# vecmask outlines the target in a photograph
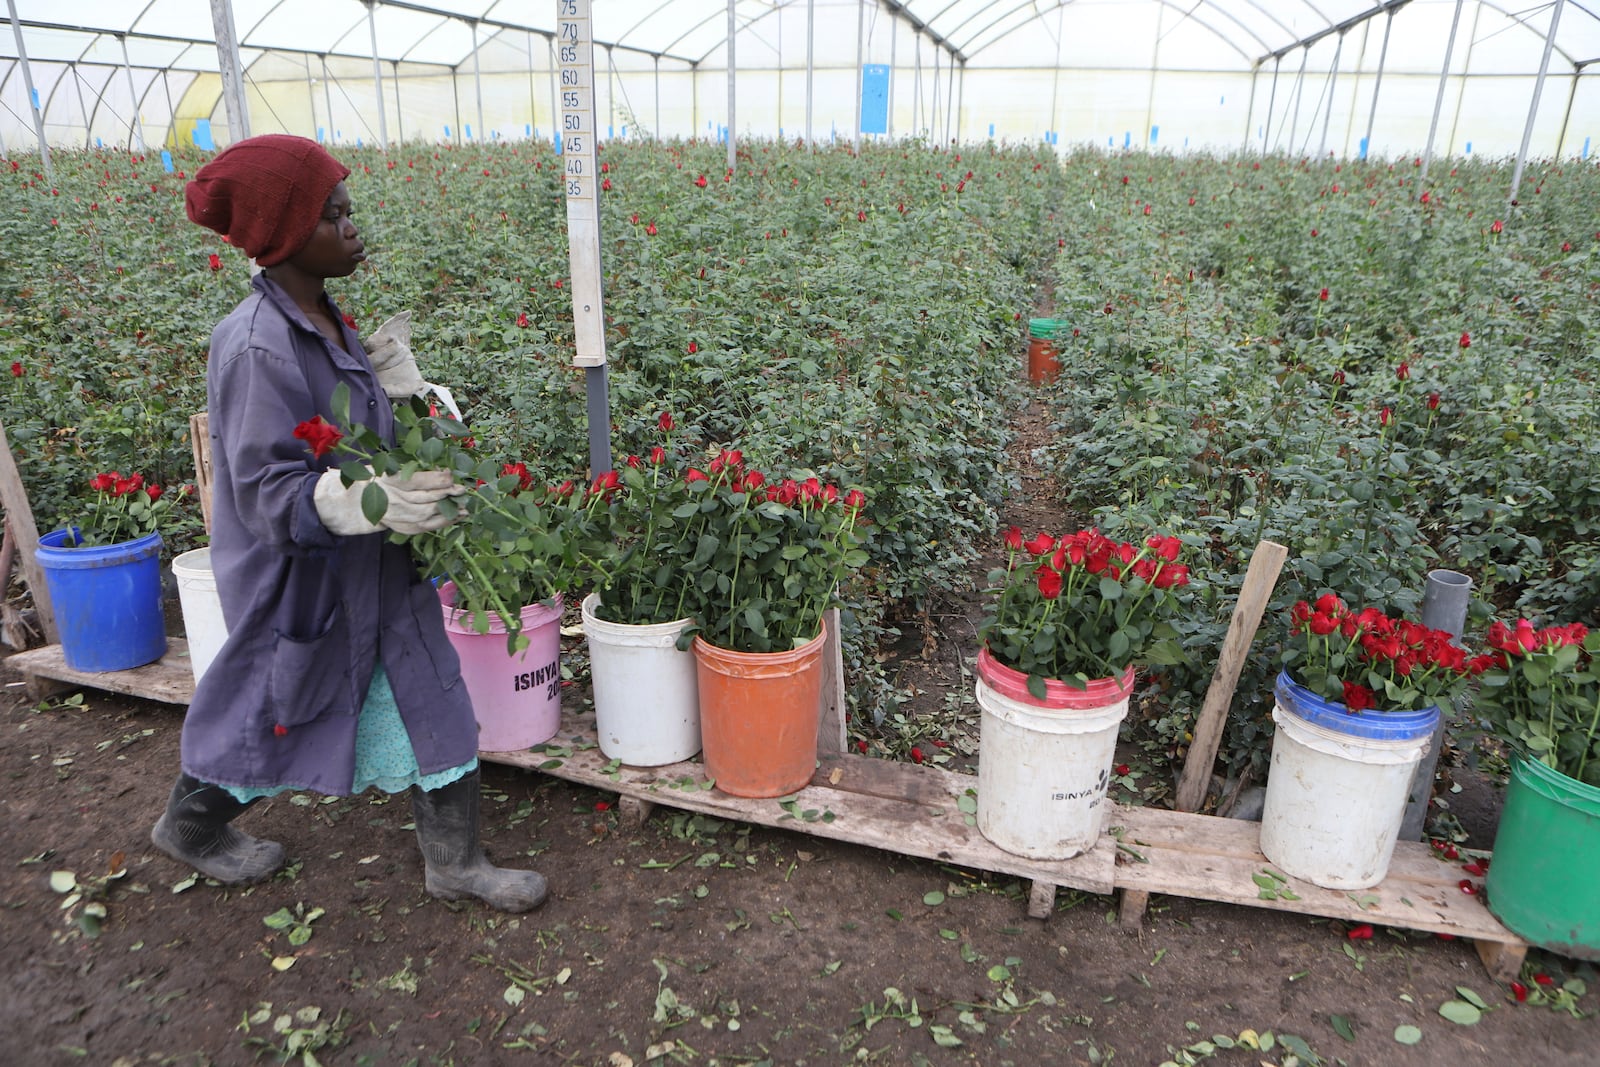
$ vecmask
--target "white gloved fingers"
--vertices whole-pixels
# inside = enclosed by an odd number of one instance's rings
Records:
[[[410,346],[410,310],[399,313],[385,321],[363,344],[385,394],[392,399],[402,399],[421,393],[426,386]]]
[[[345,486],[338,468],[330,468],[319,477],[314,490],[313,503],[323,524],[331,533],[342,536],[357,536],[376,532],[382,527],[367,520],[361,508],[361,497],[367,482],[359,481]]]
[[[398,360],[413,358],[410,347],[410,320],[411,312],[407,310],[396,315],[387,320],[362,342],[376,370],[382,370]]]
[[[447,497],[460,495],[466,491],[466,486],[455,483],[452,473],[446,470],[432,469],[419,471],[409,477],[383,476],[377,479],[391,497],[419,503],[434,503]]]
[[[384,526],[399,533],[410,534],[434,531],[450,524],[455,518],[442,514],[439,501],[466,493],[466,487],[455,483],[450,472],[443,470],[424,470],[405,478],[394,476],[381,476],[376,479],[388,498],[388,505],[382,520]]]
[[[466,493],[466,486],[455,483],[450,471],[425,469],[409,477],[377,476],[370,481],[382,489],[387,501],[384,513],[378,523],[368,521],[361,504],[370,480],[362,480],[345,485],[339,470],[335,468],[323,472],[314,489],[313,502],[324,525],[331,533],[342,536],[356,536],[374,533],[386,528],[404,534],[431,532],[451,524],[456,519],[441,512],[439,501]]]

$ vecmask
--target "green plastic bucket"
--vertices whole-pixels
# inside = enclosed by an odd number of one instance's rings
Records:
[[[1064,320],[1060,320],[1048,318],[1030,318],[1029,323],[1030,338],[1053,339],[1065,324]]]
[[[1488,909],[1512,932],[1534,945],[1567,957],[1600,961],[1600,789],[1556,772],[1540,762],[1519,758],[1514,761],[1485,886]]]

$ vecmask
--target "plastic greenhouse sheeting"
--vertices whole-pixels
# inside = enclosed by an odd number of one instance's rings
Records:
[[[1307,155],[1515,154],[1524,135],[1557,3],[1523,6],[1466,0],[1067,0],[733,0],[736,134],[853,140],[861,66],[887,67],[887,83],[872,82],[881,137],[1028,141],[1163,150],[1265,150]],[[509,140],[551,136],[556,101],[552,47],[557,0],[375,0],[370,18],[363,0],[232,0],[252,132],[290,131],[334,142]],[[38,150],[27,78],[31,76],[46,139],[52,146],[222,144],[230,140],[209,0],[14,0],[27,73],[14,32],[0,30],[0,147],[9,154]],[[728,0],[594,0],[596,111],[606,136],[720,137],[728,127]],[[1564,0],[1529,141],[1533,154],[1587,156],[1600,112],[1600,93],[1585,72],[1600,55],[1600,21],[1592,4]]]

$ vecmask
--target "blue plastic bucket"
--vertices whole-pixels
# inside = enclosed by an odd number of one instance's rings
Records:
[[[160,659],[166,651],[160,568],[161,537],[156,534],[107,546],[61,547],[77,535],[77,529],[53,531],[41,537],[36,559],[44,574],[67,667],[88,673],[131,669]]]

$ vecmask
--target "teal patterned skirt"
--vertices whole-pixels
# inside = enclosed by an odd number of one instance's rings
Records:
[[[449,785],[475,770],[479,764],[476,757],[457,767],[426,775],[421,773],[385,670],[380,662],[376,668],[358,719],[355,771],[351,795],[358,795],[371,787],[390,794],[404,792],[415,784],[427,792]],[[222,787],[239,801],[246,802],[304,788],[290,784],[264,788]]]

